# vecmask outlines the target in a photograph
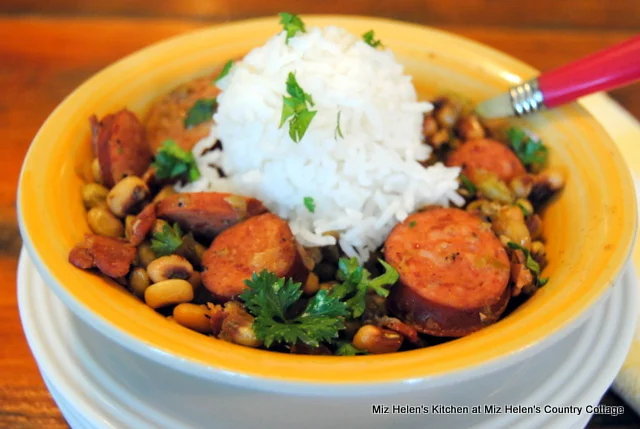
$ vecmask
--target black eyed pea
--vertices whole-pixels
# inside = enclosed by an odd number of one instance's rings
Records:
[[[153,251],[149,242],[144,242],[138,246],[137,253],[137,261],[140,266],[147,268],[149,264],[157,258],[157,256],[154,251]]]
[[[363,325],[356,333],[353,339],[353,346],[361,350],[374,354],[392,353],[398,351],[401,346],[404,338],[396,332],[371,325]]]
[[[485,131],[477,116],[471,115],[460,119],[456,125],[456,130],[459,136],[465,141],[470,140],[484,138],[486,135]]]
[[[107,199],[107,204],[112,213],[119,217],[123,218],[145,200],[149,194],[149,188],[139,177],[133,176],[128,176],[119,181],[109,192]]]
[[[509,186],[512,191],[517,198],[527,198],[531,192],[533,185],[534,181],[532,176],[527,174],[520,176],[514,178],[510,181]]]
[[[207,307],[203,305],[198,305],[190,303],[183,303],[176,306],[173,311],[173,317],[180,325],[201,333],[211,333],[212,329],[210,320],[209,311]]]
[[[516,206],[504,206],[496,215],[492,223],[492,229],[499,237],[503,235],[509,238],[510,241],[514,242],[523,247],[529,249],[531,242],[531,235],[525,221],[524,215],[520,207]]]
[[[87,220],[90,228],[95,234],[107,237],[119,238],[124,235],[124,227],[121,221],[117,218],[108,210],[104,207],[94,207],[89,210],[87,214]]]
[[[169,255],[167,256],[163,256],[151,262],[147,267],[147,272],[152,282],[156,283],[171,279],[177,279],[188,280],[193,274],[193,267],[186,259],[178,255]]]
[[[262,341],[258,339],[253,328],[254,317],[247,312],[239,303],[231,301],[225,304],[224,310],[225,316],[222,322],[220,332],[218,336],[219,339],[248,347],[261,347]]]
[[[456,105],[447,99],[436,111],[434,116],[441,127],[451,129],[458,120],[459,115],[460,111]]]
[[[93,179],[97,184],[102,184],[103,182],[102,174],[98,158],[94,158],[91,164],[91,168]]]
[[[146,290],[150,284],[150,280],[148,275],[145,269],[140,267],[136,267],[130,272],[129,277],[129,286],[132,292],[138,297],[143,298]]]
[[[106,200],[109,190],[105,187],[96,183],[88,183],[83,186],[81,190],[82,199],[86,209],[90,209],[94,207],[106,207]]]
[[[188,281],[179,279],[172,279],[156,283],[148,287],[144,293],[144,299],[147,305],[155,309],[177,304],[184,303],[192,301],[194,296],[192,286]]]
[[[422,132],[424,137],[430,137],[434,135],[438,130],[438,124],[435,118],[431,115],[428,115],[424,117],[423,124],[423,128]]]

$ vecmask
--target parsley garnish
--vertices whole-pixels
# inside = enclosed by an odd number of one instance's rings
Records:
[[[337,115],[337,123],[334,135],[334,137],[337,141],[337,137],[344,138],[342,131],[341,132],[340,119],[341,111],[339,111]]]
[[[215,79],[214,83],[216,83],[222,79],[226,76],[227,76],[231,69],[233,65],[233,60],[229,60],[223,67],[220,73],[216,79]]]
[[[538,285],[541,287],[545,285],[546,285],[549,280],[549,277],[545,277],[547,278],[539,278],[538,281]]]
[[[315,203],[313,198],[311,197],[304,197],[303,201],[305,206],[309,212],[314,213],[315,211]]]
[[[313,107],[314,103],[311,95],[305,92],[299,85],[295,77],[294,73],[290,72],[286,83],[287,92],[291,97],[283,97],[283,109],[279,128],[281,128],[288,119],[289,121],[289,134],[293,141],[297,143],[302,139],[311,121],[317,112],[308,110],[309,107]]]
[[[322,290],[309,300],[304,310],[298,315],[289,314],[294,304],[301,298],[302,292],[300,283],[295,283],[290,279],[279,278],[271,272],[264,270],[259,274],[253,273],[251,280],[244,281],[248,288],[240,296],[246,307],[255,317],[253,328],[257,337],[262,340],[267,348],[275,342],[281,342],[289,344],[295,344],[300,341],[312,347],[318,347],[321,342],[328,342],[336,338],[339,330],[344,329],[343,317],[347,315],[346,304],[334,297],[328,295],[327,291]]]
[[[195,160],[193,153],[185,151],[172,140],[167,140],[163,142],[161,149],[158,152],[152,165],[156,170],[155,174],[158,179],[173,178],[179,177],[186,174],[188,181],[192,182],[196,180],[201,176]]]
[[[545,164],[548,153],[546,146],[544,146],[540,140],[532,140],[522,129],[516,128],[510,128],[507,133],[511,146],[517,156],[525,166],[540,166]]]
[[[461,172],[459,177],[461,184],[465,190],[466,189],[469,193],[471,198],[475,195],[477,190],[476,187],[467,176],[462,173]]]
[[[398,272],[391,266],[382,260],[379,261],[385,269],[385,273],[378,277],[370,280],[370,272],[360,265],[355,257],[350,259],[344,258],[339,259],[339,268],[337,276],[342,283],[332,288],[329,296],[344,300],[353,317],[356,318],[363,314],[366,306],[366,295],[370,290],[384,297],[388,296],[389,290],[384,287],[392,285],[398,280],[399,276]]]
[[[365,355],[369,353],[359,349],[355,347],[352,343],[344,341],[339,341],[335,354],[339,356],[346,356]]]
[[[157,256],[166,256],[175,252],[183,243],[182,236],[182,232],[178,224],[176,222],[172,228],[169,224],[164,224],[162,231],[154,233],[151,242],[151,248]]]
[[[375,35],[374,30],[370,30],[362,35],[363,41],[372,47],[375,48],[379,47],[383,47],[383,46],[380,40],[376,40],[374,39]]]
[[[540,275],[540,267],[537,261],[536,262],[530,254],[529,250],[514,242],[509,242],[508,247],[515,250],[522,250],[526,258],[525,262],[525,266],[533,273],[534,273],[536,277]]]
[[[184,128],[190,128],[211,120],[217,105],[217,100],[214,98],[210,99],[201,99],[197,100],[188,112],[184,120]]]
[[[287,33],[286,38],[286,44],[290,39],[295,36],[298,31],[305,33],[306,31],[305,26],[303,22],[298,15],[283,12],[279,13],[280,19],[280,24],[282,24],[284,29]]]
[[[414,220],[412,221],[408,224],[409,229],[410,228],[414,228],[417,224],[418,223]]]

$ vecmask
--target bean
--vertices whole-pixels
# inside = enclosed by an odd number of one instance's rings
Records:
[[[308,296],[315,295],[319,290],[320,285],[318,276],[311,271],[308,275],[303,287],[303,293]]]
[[[187,303],[181,303],[176,306],[173,311],[173,316],[178,323],[183,326],[198,332],[205,333],[210,333],[212,329],[209,316],[209,312],[206,306]]]
[[[158,220],[155,220],[151,230],[151,235],[157,234],[162,232],[164,228],[165,225],[169,225],[167,222],[161,219],[156,219]]]
[[[456,125],[456,129],[459,136],[464,140],[469,140],[483,138],[486,136],[485,130],[477,117],[472,115],[460,119]]]
[[[94,158],[91,164],[91,167],[93,179],[97,184],[102,184],[103,182],[102,174],[99,162],[97,158]]]
[[[129,276],[129,285],[133,293],[138,297],[143,298],[145,291],[150,285],[150,280],[147,273],[145,269],[140,267],[135,267],[131,272]]]
[[[108,237],[118,238],[124,236],[124,227],[121,221],[114,216],[110,211],[103,207],[94,207],[87,212],[87,220],[90,228],[95,234]]]
[[[247,312],[239,303],[232,301],[225,304],[224,312],[226,315],[222,323],[219,338],[226,341],[249,347],[258,347],[262,345],[262,341],[258,339],[253,328],[254,317]]]
[[[539,215],[534,214],[526,219],[526,225],[529,231],[532,240],[537,240],[542,237],[543,229],[542,220]]]
[[[434,135],[438,130],[438,124],[435,118],[431,115],[428,115],[424,117],[423,124],[423,136],[426,137],[430,137]]]
[[[516,206],[504,206],[493,219],[492,226],[493,231],[499,236],[503,235],[507,237],[512,241],[528,249],[530,246],[531,240],[531,236],[526,224],[522,210]]]
[[[434,149],[438,149],[445,144],[449,142],[450,135],[448,130],[443,128],[438,131],[429,138],[428,142]]]
[[[384,329],[371,325],[364,325],[358,330],[353,339],[353,345],[357,348],[368,352],[374,354],[392,353],[398,351],[402,344],[404,338],[399,334],[390,330]]]
[[[546,250],[544,244],[540,241],[533,241],[531,247],[531,254],[534,259],[539,260],[543,260],[543,259],[546,255]]]
[[[533,179],[529,174],[520,176],[514,178],[510,181],[509,186],[517,198],[527,198],[531,192],[533,185]]]
[[[167,256],[163,256],[151,262],[147,267],[147,272],[152,282],[155,283],[162,282],[171,279],[178,279],[187,280],[193,275],[193,266],[184,258],[177,255],[169,255]]]
[[[157,309],[171,305],[189,302],[193,299],[194,296],[191,284],[185,280],[177,279],[172,279],[156,283],[150,286],[145,290],[144,295],[145,302],[152,308]]]
[[[149,194],[149,189],[145,183],[138,177],[130,176],[119,181],[109,192],[107,199],[107,204],[112,213],[119,217],[124,217],[139,205]]]
[[[447,100],[440,107],[435,113],[435,117],[440,126],[448,129],[452,128],[457,121],[460,113],[459,109],[451,102]]]
[[[147,268],[149,264],[157,258],[157,256],[153,250],[152,250],[151,246],[148,242],[144,242],[138,247],[137,252],[137,256],[138,262],[142,267]]]
[[[102,207],[106,206],[106,200],[109,190],[105,187],[96,183],[88,183],[83,186],[81,192],[82,197],[84,205],[88,209],[95,207]]]

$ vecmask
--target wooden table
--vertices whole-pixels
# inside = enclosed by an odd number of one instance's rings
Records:
[[[0,298],[0,428],[62,428],[67,426],[45,387],[25,341],[19,319],[15,292],[17,259],[21,241],[16,222],[15,200],[17,180],[21,163],[30,142],[38,128],[57,104],[82,81],[113,61],[151,43],[167,37],[217,22],[274,14],[280,11],[303,13],[338,13],[383,16],[434,26],[469,37],[518,57],[543,70],[628,38],[640,31],[640,0],[539,0],[532,2],[505,0],[463,0],[452,2],[446,0],[344,1],[337,0],[293,1],[170,0],[162,2],[151,0],[132,1],[124,0],[59,0],[52,2],[41,0],[0,0],[0,182],[0,276],[2,280]],[[617,417],[598,416],[590,421],[589,428],[640,428],[640,418],[628,407],[626,413]],[[613,97],[640,119],[640,84],[611,92]],[[602,401],[609,404],[620,404],[619,398],[609,392]]]

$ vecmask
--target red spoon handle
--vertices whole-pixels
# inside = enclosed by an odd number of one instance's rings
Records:
[[[607,90],[624,85],[640,78],[640,35],[612,47],[603,50],[572,63],[544,73],[538,77],[539,88],[543,95],[545,107],[550,108],[573,101],[581,96]]]

